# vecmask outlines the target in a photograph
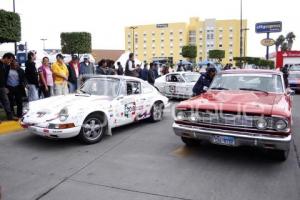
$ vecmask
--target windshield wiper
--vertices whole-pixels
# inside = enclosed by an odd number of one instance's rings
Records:
[[[251,88],[239,88],[239,90],[244,90],[251,91],[255,91],[262,92],[266,94],[269,94],[269,92],[262,90]]]
[[[228,88],[218,87],[213,87],[209,89],[216,90],[230,90]]]

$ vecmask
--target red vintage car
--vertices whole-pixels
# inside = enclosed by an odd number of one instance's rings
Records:
[[[292,90],[285,89],[282,73],[277,71],[269,70],[230,70],[221,72],[216,75],[207,92],[180,103],[176,106],[175,117],[175,121],[173,127],[175,134],[181,137],[183,142],[187,145],[194,145],[197,140],[207,140],[214,144],[233,146],[252,146],[265,148],[273,151],[279,160],[286,160],[288,156],[289,152],[292,135],[291,129],[292,123]]]

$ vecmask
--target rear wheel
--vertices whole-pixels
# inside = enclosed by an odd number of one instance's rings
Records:
[[[199,141],[195,139],[185,137],[181,137],[182,141],[187,145],[185,146],[195,146],[195,145],[199,144]]]
[[[105,115],[101,115],[100,113],[92,113],[85,119],[81,128],[81,130],[78,136],[81,141],[87,144],[93,144],[99,142],[104,136],[106,132],[107,128],[107,121]]]
[[[151,113],[150,120],[153,122],[157,122],[162,120],[163,116],[163,112],[164,106],[162,102],[155,102],[151,109]]]

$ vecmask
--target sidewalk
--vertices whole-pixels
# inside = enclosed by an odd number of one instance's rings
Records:
[[[18,131],[23,130],[23,129],[20,124],[19,121],[2,121],[0,124],[0,135],[3,135],[11,132],[15,132]]]

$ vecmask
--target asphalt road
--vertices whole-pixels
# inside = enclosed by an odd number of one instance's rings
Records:
[[[40,199],[46,200],[61,199],[83,200],[87,199],[116,200],[169,200],[173,199],[216,200],[300,200],[300,163],[299,159],[300,151],[300,95],[294,97],[294,137],[289,159],[285,162],[279,162],[272,159],[267,154],[260,150],[248,148],[234,148],[205,144],[192,148],[187,148],[181,141],[179,137],[175,136],[171,128],[172,120],[171,114],[167,113],[163,121],[158,123],[142,122],[113,130],[113,136],[104,138],[100,143],[88,146],[80,144],[76,139],[72,139],[56,141],[44,139],[30,134],[25,131],[0,136],[0,182],[3,200],[13,200]]]

